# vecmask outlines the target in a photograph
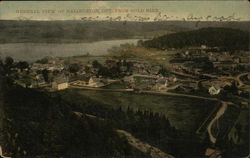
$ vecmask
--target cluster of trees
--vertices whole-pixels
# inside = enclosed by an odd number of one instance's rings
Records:
[[[15,62],[13,58],[8,56],[4,59],[4,62],[0,57],[0,65],[3,72],[8,74],[10,73],[12,68],[17,68],[21,70],[22,72],[25,69],[29,68],[29,64],[25,61],[23,61]]]
[[[30,85],[31,83],[30,70],[29,63],[25,61],[14,61],[14,59],[10,57],[6,57],[4,60],[4,61],[0,59],[0,70],[3,74],[8,75],[10,79],[9,81],[13,80],[14,79],[20,79],[20,75],[18,75],[17,70],[18,68],[22,73],[26,69],[25,73],[23,73],[21,78],[23,82],[27,85]],[[52,75],[50,71],[46,69],[42,69],[44,70],[38,70],[37,72],[38,74],[42,74],[43,78],[44,78],[45,82],[51,82],[53,79]],[[42,63],[46,63],[46,58],[39,60],[38,62]],[[53,73],[59,73],[55,71],[54,71]]]
[[[52,98],[43,92],[39,92],[33,89],[26,89],[16,86],[12,86],[4,91],[5,105],[4,109],[6,118],[5,120],[4,133],[6,140],[4,148],[10,153],[12,153],[11,157],[35,157],[37,156],[53,158],[62,156],[72,158],[93,157],[97,158],[122,157],[127,156],[133,158],[143,158],[148,156],[138,151],[129,145],[126,139],[117,135],[113,126],[109,121],[101,121],[85,117],[86,118],[80,118],[73,114],[74,108],[67,104],[59,97]]]
[[[60,97],[70,105],[74,109],[79,112],[91,114],[109,121],[113,128],[122,129],[131,132],[135,137],[159,148],[163,151],[171,154],[178,158],[185,157],[202,157],[204,154],[206,148],[210,146],[209,142],[208,135],[204,133],[204,135],[198,135],[193,132],[189,131],[183,131],[176,129],[171,124],[169,120],[165,115],[158,113],[153,113],[152,111],[136,109],[136,110],[130,107],[126,108],[122,108],[118,106],[117,109],[111,109],[109,105],[102,104],[94,101],[89,98],[84,98],[76,92],[71,91],[69,92],[59,92],[55,97]],[[224,136],[227,134],[224,130],[223,136],[219,136],[218,145],[225,155],[236,154],[240,155],[244,155],[246,151],[246,147],[240,151],[236,151],[243,145],[241,144],[239,145],[229,141],[227,137]],[[230,120],[234,120],[235,114],[238,114],[238,112],[229,115],[230,118],[225,118],[228,127],[230,126]],[[222,129],[227,130],[228,128],[224,128]]]
[[[143,46],[145,47],[154,48],[164,49],[171,48],[181,48],[193,46],[197,46],[206,45],[210,47],[219,47],[226,50],[248,50],[249,42],[249,32],[245,32],[240,30],[235,29],[223,28],[202,28],[202,29],[184,32],[182,32],[161,36],[161,37],[150,40],[143,42]]]
[[[113,46],[112,48],[108,49],[108,52],[113,53],[121,53],[129,51],[134,48],[135,48],[135,45],[134,44],[126,43],[124,44],[120,44],[120,46]],[[143,41],[142,40],[138,40],[140,41],[139,44]]]
[[[159,148],[163,151],[171,154],[178,158],[179,157],[185,157],[197,155],[203,155],[206,146],[208,141],[204,140],[204,141],[200,138],[194,133],[186,131],[182,131],[178,130],[173,127],[168,119],[165,115],[146,110],[139,110],[141,109],[134,110],[129,107],[126,109],[119,107],[117,109],[113,109],[108,105],[102,104],[94,101],[88,98],[81,96],[74,92],[69,93],[65,92],[59,92],[55,97],[60,97],[70,105],[76,111],[93,115],[108,121],[113,128],[126,130],[133,134],[137,138]],[[74,101],[70,100],[74,99]]]
[[[106,64],[107,65],[104,65],[100,63],[96,60],[94,60],[92,64],[94,69],[95,67],[98,70],[97,75],[98,76],[108,77],[115,78],[120,78],[125,76],[127,74],[125,73],[130,73],[130,71],[132,67],[132,63],[124,61],[118,60],[120,61],[114,62],[116,63],[112,66],[106,66],[109,64],[107,59]],[[122,67],[126,69],[124,70],[122,70]]]

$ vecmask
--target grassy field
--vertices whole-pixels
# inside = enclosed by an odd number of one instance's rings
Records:
[[[63,91],[64,95],[68,95],[72,97],[64,97],[65,100],[69,99],[74,102],[74,101],[79,103],[79,98],[83,97],[83,96],[104,104],[108,105],[112,108],[116,108],[121,107],[125,110],[129,107],[135,110],[139,109],[144,110],[150,110],[154,112],[158,112],[166,115],[170,121],[172,125],[179,129],[189,131],[195,131],[199,126],[202,123],[217,104],[216,102],[207,101],[198,99],[193,99],[181,97],[163,96],[157,95],[143,94],[124,92],[115,92],[86,90],[82,90],[70,89],[71,90]],[[73,97],[78,98],[77,100]]]

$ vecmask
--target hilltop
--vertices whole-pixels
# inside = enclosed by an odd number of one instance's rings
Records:
[[[149,39],[167,34],[178,32],[188,31],[206,27],[217,27],[234,28],[242,30],[248,30],[249,26],[249,22],[206,22],[184,21],[171,21],[151,22],[147,22],[105,21],[82,21],[78,20],[60,21],[39,21],[17,20],[0,20],[0,43],[23,43],[27,42],[36,43],[64,43],[68,42],[72,43],[81,42],[87,42],[104,40],[121,39],[135,39],[142,38]]]
[[[247,32],[235,29],[227,28],[213,28],[209,27],[211,28],[204,28],[196,30],[189,31],[176,33],[159,37],[152,40],[144,41],[143,46],[151,48],[157,48],[161,49],[172,48],[179,48],[192,47],[204,45],[211,47],[218,47],[229,50],[241,50],[239,49],[247,50],[249,45],[249,32]]]

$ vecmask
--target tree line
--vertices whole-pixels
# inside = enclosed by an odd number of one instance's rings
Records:
[[[249,42],[249,32],[247,32],[235,29],[225,28],[204,28],[200,29],[191,31],[174,33],[174,34],[165,35],[154,39],[145,41],[142,45],[145,47],[152,48],[164,49],[173,48],[182,48],[196,46],[200,47],[201,45],[205,45],[209,47],[220,47],[221,49],[228,50],[248,50]]]

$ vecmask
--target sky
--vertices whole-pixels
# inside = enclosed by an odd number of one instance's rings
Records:
[[[250,21],[250,3],[247,1],[60,1],[62,2],[54,1],[5,1],[0,2],[0,19],[9,20],[25,19],[36,20],[78,20],[82,19],[93,20],[126,20],[130,21],[143,20],[147,21],[162,20],[199,20],[203,21],[222,20],[233,20]]]

